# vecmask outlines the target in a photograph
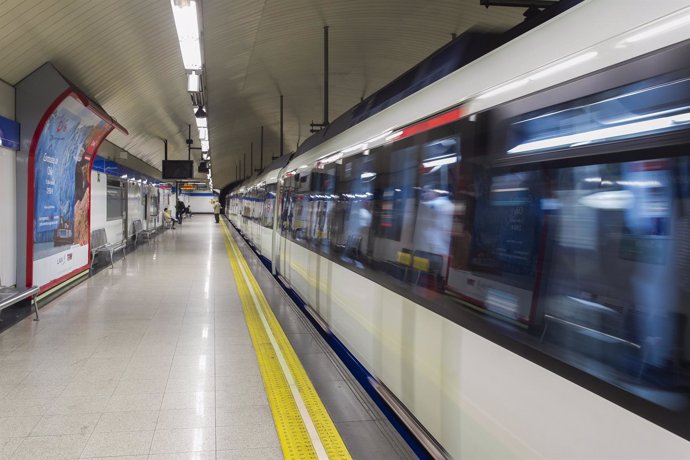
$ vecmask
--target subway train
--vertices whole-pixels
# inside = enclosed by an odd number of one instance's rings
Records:
[[[275,162],[228,193],[224,213],[287,288],[383,389],[438,443],[438,449],[455,458],[690,458],[690,51],[690,6],[686,0],[659,2],[586,1],[371,116]]]

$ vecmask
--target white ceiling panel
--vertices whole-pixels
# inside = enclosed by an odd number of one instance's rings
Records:
[[[330,26],[330,121],[449,41],[452,33],[460,33],[478,24],[505,29],[522,21],[522,10],[481,7],[477,0],[201,0],[210,139],[215,186],[219,187],[236,179],[235,166],[254,142],[255,168],[258,164],[260,126],[264,125],[264,162],[279,151],[279,95],[285,95],[285,153],[290,151],[309,136],[309,123],[323,121],[323,26]],[[115,131],[107,139],[159,169],[163,155],[163,139],[168,139],[171,160],[187,158],[187,125],[195,123],[169,0],[0,0],[0,79],[15,84],[45,62],[49,61],[131,132],[128,136]],[[191,130],[197,146],[196,129]]]

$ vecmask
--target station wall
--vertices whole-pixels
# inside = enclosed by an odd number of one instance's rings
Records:
[[[211,202],[214,197],[214,194],[209,192],[203,193],[181,193],[179,196],[182,201],[187,205],[191,205],[191,210],[193,214],[202,213],[213,213],[213,206]]]
[[[0,147],[0,285],[12,285],[16,283],[16,261],[17,257],[16,248],[17,244],[16,237],[16,153],[12,150]],[[0,115],[13,120],[15,119],[15,94],[12,86],[0,81]]]

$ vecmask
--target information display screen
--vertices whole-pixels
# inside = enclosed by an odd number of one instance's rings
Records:
[[[162,171],[163,179],[186,179],[193,178],[193,160],[164,160],[162,164]]]

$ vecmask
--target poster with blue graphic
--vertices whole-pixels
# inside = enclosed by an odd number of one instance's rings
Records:
[[[88,263],[89,224],[90,198],[89,193],[91,161],[96,149],[112,127],[74,97],[66,97],[49,117],[44,126],[35,149],[34,166],[34,209],[33,252],[35,284],[42,285]],[[44,260],[40,265],[35,262]]]

